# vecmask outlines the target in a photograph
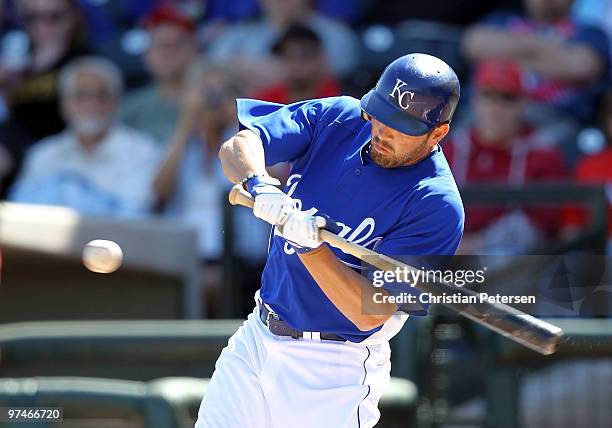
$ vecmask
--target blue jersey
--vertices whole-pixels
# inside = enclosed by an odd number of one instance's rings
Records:
[[[321,210],[344,227],[339,236],[387,255],[453,255],[462,237],[464,217],[462,202],[448,164],[439,145],[428,157],[409,167],[383,168],[368,160],[363,149],[371,140],[371,124],[362,118],[358,99],[344,96],[311,100],[285,105],[246,99],[237,100],[237,112],[241,130],[247,128],[258,134],[264,144],[266,166],[281,162],[291,162],[291,173],[284,190],[296,200],[298,208],[313,214]],[[336,333],[353,342],[360,342],[382,328],[366,332],[361,331],[335,307],[318,286],[289,244],[273,230],[267,262],[262,277],[261,298],[288,324],[295,329]],[[336,256],[347,265],[360,269],[360,261],[332,247]]]

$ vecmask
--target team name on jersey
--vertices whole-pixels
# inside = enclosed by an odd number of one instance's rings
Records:
[[[343,228],[338,235],[339,236],[349,241],[374,250],[383,238],[382,236],[372,237],[376,226],[375,219],[371,217],[367,217],[360,222],[358,226],[353,229],[338,219],[333,219]],[[302,174],[293,174],[288,178],[287,183],[288,189],[286,193],[291,197],[296,189]],[[288,255],[292,255],[296,252],[290,244],[284,243],[284,252]],[[318,212],[318,208],[314,207],[304,211],[310,215],[314,215]],[[297,209],[302,209],[302,200],[293,197]],[[342,261],[346,264],[352,267],[361,268],[361,266]],[[274,227],[274,235],[281,235]]]
[[[415,94],[415,93],[408,90],[403,90],[404,87],[407,86],[407,83],[396,77],[396,83],[393,89],[389,95],[396,100],[399,106],[405,110],[409,108],[411,102]]]

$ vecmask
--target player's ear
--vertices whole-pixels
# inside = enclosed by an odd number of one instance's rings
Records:
[[[432,148],[442,140],[448,133],[450,129],[449,123],[444,123],[437,126],[430,131],[429,140],[428,144]]]

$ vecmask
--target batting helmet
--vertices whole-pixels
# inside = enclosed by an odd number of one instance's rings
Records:
[[[458,78],[450,66],[440,59],[426,54],[416,53],[403,56],[395,60],[386,67],[379,79],[376,86],[361,99],[361,109],[385,125],[398,131],[413,136],[425,134],[438,125],[446,122],[450,122],[459,99],[460,91],[460,86]]]

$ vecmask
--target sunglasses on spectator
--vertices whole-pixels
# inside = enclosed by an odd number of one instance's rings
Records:
[[[492,100],[500,101],[506,103],[513,103],[521,99],[523,97],[519,94],[511,93],[493,90],[480,90],[479,95],[485,98]]]
[[[24,20],[26,24],[30,25],[37,22],[43,22],[49,24],[56,24],[60,23],[65,20],[68,15],[68,10],[56,10],[58,11],[40,12],[26,12],[24,15]]]

